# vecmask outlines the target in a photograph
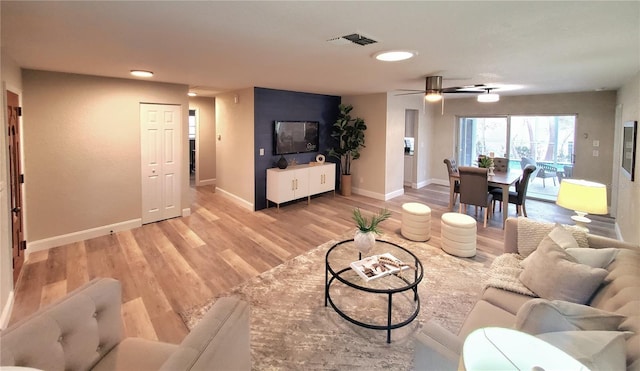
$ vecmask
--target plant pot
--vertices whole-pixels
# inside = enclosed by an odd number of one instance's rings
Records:
[[[363,232],[357,229],[354,236],[354,243],[356,247],[362,254],[366,254],[370,252],[373,248],[375,244],[375,232]]]
[[[350,196],[351,194],[351,175],[347,175],[343,174],[342,176],[341,174],[341,183],[340,185],[341,195],[346,196]]]

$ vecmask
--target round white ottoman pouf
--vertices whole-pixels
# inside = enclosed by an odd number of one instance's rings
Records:
[[[431,209],[424,204],[412,202],[413,203],[406,203],[402,205],[402,215],[401,232],[402,236],[410,240],[417,241],[426,241],[430,239],[431,235],[430,233],[431,229]]]
[[[441,244],[444,251],[452,255],[460,257],[473,257],[476,253],[476,240],[477,224],[475,219],[467,215],[463,214],[450,212],[442,215],[441,222]]]

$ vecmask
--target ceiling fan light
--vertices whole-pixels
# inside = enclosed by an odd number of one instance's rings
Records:
[[[438,92],[427,92],[425,96],[425,100],[429,102],[436,102],[441,100],[442,99],[442,95]]]
[[[479,94],[477,97],[477,101],[483,103],[488,103],[495,102],[499,101],[499,95],[495,93],[491,93],[487,92],[488,93]]]
[[[154,75],[152,71],[140,70],[132,70],[131,69],[130,74],[137,77],[141,77],[148,78],[153,76]]]
[[[417,54],[415,52],[400,50],[396,51],[389,51],[377,53],[374,55],[375,59],[382,61],[392,62],[406,60],[412,58]]]

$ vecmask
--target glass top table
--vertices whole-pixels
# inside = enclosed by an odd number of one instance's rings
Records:
[[[418,284],[423,280],[423,267],[421,262],[412,252],[392,242],[377,240],[373,249],[366,256],[372,256],[388,253],[410,267],[396,273],[376,278],[368,281],[353,270],[350,264],[363,258],[352,239],[336,243],[327,251],[325,261],[325,306],[329,305],[343,318],[356,325],[371,329],[387,331],[387,343],[391,342],[391,330],[406,326],[416,318],[420,310],[420,302],[418,294]]]

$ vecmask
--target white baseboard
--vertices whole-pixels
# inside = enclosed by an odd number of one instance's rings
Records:
[[[617,239],[621,241],[624,241],[623,238],[619,225],[616,220],[616,222],[614,224],[616,236]]]
[[[214,185],[215,187],[216,179],[217,178],[215,178],[211,179],[199,180],[196,185],[197,186],[201,186]]]
[[[354,187],[352,187],[352,193],[355,194],[364,196],[379,200],[385,200],[385,195],[383,194],[378,193],[365,190]]]
[[[255,211],[255,207],[254,204],[247,201],[225,190],[218,187],[216,187],[215,190],[216,192],[220,192],[224,197],[229,199],[241,207],[251,211]]]
[[[386,194],[384,200],[386,201],[396,197],[402,196],[404,193],[404,188],[397,190]]]
[[[184,208],[182,211],[182,217],[186,217],[191,215],[191,209],[189,208]]]
[[[5,330],[8,326],[12,311],[14,302],[14,292],[12,289],[9,293],[7,301],[4,307],[0,316],[0,330]]]
[[[30,253],[45,250],[55,247],[81,241],[102,236],[121,231],[129,230],[135,228],[140,227],[142,223],[141,219],[133,219],[131,220],[112,224],[67,234],[44,239],[30,242],[27,242],[27,248],[26,252],[27,258]]]

